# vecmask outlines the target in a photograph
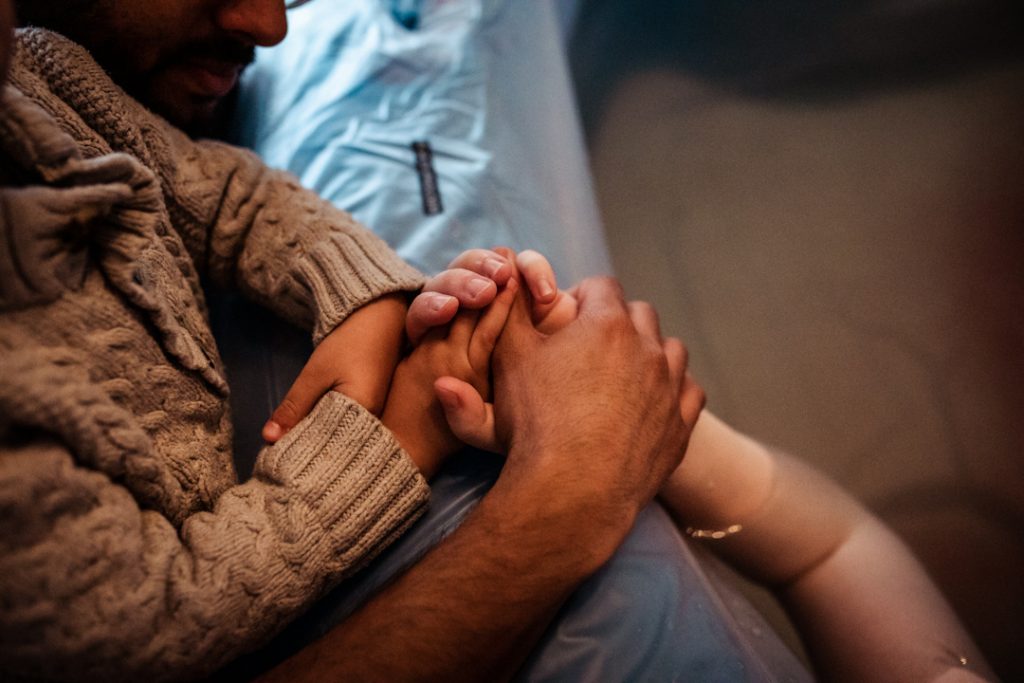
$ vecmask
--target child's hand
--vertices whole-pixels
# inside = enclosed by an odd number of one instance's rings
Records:
[[[483,397],[490,397],[490,361],[492,353],[506,321],[519,284],[511,279],[485,311],[462,310],[448,329],[436,329],[424,337],[408,357],[401,361],[396,369],[381,420],[394,434],[424,475],[429,478],[446,458],[462,446],[449,428],[438,397],[444,397],[443,382],[457,381]],[[435,383],[443,386],[435,393]]]
[[[575,320],[578,314],[578,303],[575,287],[567,291],[558,289],[553,268],[544,256],[534,250],[526,250],[517,254],[507,247],[496,247],[493,251],[515,264],[515,273],[510,283],[518,280],[524,283],[525,291],[520,295],[528,298],[531,319],[536,330],[545,334],[553,334]],[[486,394],[478,393],[472,385],[452,376],[439,378],[435,383],[436,392],[444,408],[448,424],[464,443],[487,451],[502,452],[503,448],[495,433],[493,407]]]
[[[494,250],[514,262],[520,279],[528,286],[531,298],[531,318],[537,330],[546,334],[552,334],[575,320],[578,314],[578,304],[575,287],[567,291],[558,289],[553,269],[545,257],[535,250],[525,250],[517,254],[506,248],[501,247]]]
[[[404,294],[393,294],[370,302],[354,312],[323,339],[263,428],[262,433],[265,442],[274,443],[304,418],[327,391],[334,390],[346,394],[376,415],[381,413],[395,367],[400,358],[403,327],[408,331],[409,340],[415,343],[432,328],[447,326],[459,309],[482,309],[492,302],[499,288],[505,284],[515,271],[514,256],[507,258],[491,250],[474,249],[464,252],[452,262],[449,268],[429,280],[422,291],[407,308]]]
[[[380,414],[386,397],[388,382],[399,358],[402,341],[402,327],[407,308],[402,294],[393,294],[372,301],[354,312],[319,343],[296,380],[262,429],[262,436],[267,443],[274,443],[309,413],[328,390],[340,391],[375,414]]]

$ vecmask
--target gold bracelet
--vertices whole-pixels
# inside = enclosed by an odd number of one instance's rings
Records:
[[[724,529],[715,530],[697,529],[691,527],[687,527],[684,533],[693,538],[706,538],[716,540],[722,539],[742,531],[743,526],[739,524],[734,524]]]

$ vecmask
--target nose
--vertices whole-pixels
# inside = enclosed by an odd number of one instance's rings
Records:
[[[283,40],[287,32],[287,20],[284,0],[229,0],[220,5],[216,15],[216,24],[223,30],[244,42],[264,47],[275,45]]]

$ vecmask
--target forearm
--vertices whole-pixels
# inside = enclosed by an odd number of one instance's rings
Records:
[[[531,495],[535,488],[514,483],[504,476],[457,531],[408,572],[339,627],[266,676],[265,681],[339,680],[384,681],[455,680],[495,681],[512,677],[565,599],[576,586],[606,560],[606,548],[616,544],[584,533],[585,516],[559,510],[541,495]]]
[[[942,595],[904,544],[884,524],[866,514],[831,555],[778,591],[793,620],[797,624],[819,671],[830,681],[931,681],[951,670],[965,670],[994,681],[988,665]]]
[[[969,669],[983,676],[991,675],[979,652],[936,587],[904,544],[883,524],[840,487],[804,463],[773,451],[734,431],[706,412],[694,433],[686,459],[660,495],[680,521],[696,535],[708,538],[716,552],[755,580],[774,587],[802,633],[819,671],[830,680],[929,680],[966,661]]]
[[[734,430],[710,412],[705,410],[696,425],[685,458],[659,492],[660,497],[683,528],[695,537],[711,539],[717,552],[757,581],[772,585],[788,584],[836,550],[860,522],[868,516],[866,511],[839,487],[809,467],[768,449],[762,444]]]

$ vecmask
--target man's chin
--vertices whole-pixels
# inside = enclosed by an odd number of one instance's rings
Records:
[[[172,123],[194,137],[211,135],[218,131],[226,102],[231,101],[237,89],[238,72],[221,74],[186,63],[167,68],[151,75],[143,91],[144,95],[143,103]]]
[[[172,97],[168,97],[162,93],[155,93],[144,102],[150,108],[176,126],[192,136],[207,135],[214,126],[224,98],[190,95],[180,90]]]

